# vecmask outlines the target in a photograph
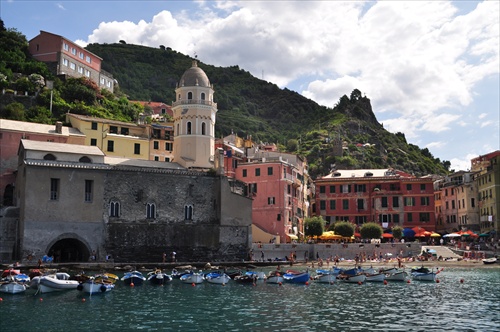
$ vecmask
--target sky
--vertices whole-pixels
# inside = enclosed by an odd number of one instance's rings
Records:
[[[288,1],[202,1],[136,1],[116,0],[56,1],[0,0],[0,16],[7,28],[15,28],[30,40],[42,30],[60,35],[83,46],[89,43],[115,43],[123,39],[127,43],[153,47],[166,46],[211,65],[225,67],[237,65],[256,77],[294,91],[325,106],[333,107],[344,94],[348,96],[356,88],[369,98],[378,121],[389,131],[404,133],[408,142],[428,149],[437,158],[451,161],[451,170],[470,170],[470,159],[500,149],[500,1]]]

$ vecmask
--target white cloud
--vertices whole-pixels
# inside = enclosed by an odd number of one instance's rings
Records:
[[[67,9],[63,6],[64,5],[60,3],[56,3],[57,8],[62,9],[60,10],[65,10]]]
[[[486,113],[482,113],[477,117],[480,119],[486,118],[485,117],[489,114]]]
[[[427,144],[425,147],[429,149],[438,148],[439,148],[445,145],[447,143],[440,141],[435,141],[437,142],[432,142]]]

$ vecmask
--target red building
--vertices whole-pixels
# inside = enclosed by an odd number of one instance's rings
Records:
[[[166,104],[162,102],[140,101],[129,101],[132,103],[138,103],[142,105],[144,107],[148,107],[151,109],[152,113],[152,119],[157,121],[164,122],[168,122],[173,116],[173,112],[171,106]]]
[[[57,75],[65,75],[73,77],[86,77],[97,83],[100,88],[105,88],[113,92],[115,81],[110,73],[108,73],[101,69],[102,58],[86,50],[75,43],[61,36],[40,30],[40,34],[29,41],[29,51],[32,56],[39,61],[46,63],[51,70]]]
[[[433,179],[429,177],[418,178],[400,171],[391,169],[374,169],[372,170],[337,170],[328,175],[315,181],[316,190],[315,201],[313,208],[313,215],[321,216],[326,220],[327,226],[337,221],[349,221],[358,227],[367,222],[377,222],[385,229],[389,229],[395,226],[407,227],[412,228],[416,226],[422,227],[429,231],[434,231],[436,227],[434,208],[434,194]]]

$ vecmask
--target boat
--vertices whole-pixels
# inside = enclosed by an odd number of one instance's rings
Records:
[[[313,278],[316,282],[323,283],[328,283],[330,284],[336,281],[336,278],[339,273],[339,270],[335,270],[333,268],[329,270],[319,269],[316,270],[316,274]]]
[[[173,269],[172,270],[171,277],[174,279],[179,279],[184,275],[188,274],[192,274],[193,272],[193,270],[191,269],[186,269],[182,271],[180,271],[175,268]]]
[[[408,276],[408,273],[404,271],[400,271],[396,269],[396,272],[392,273],[386,273],[385,276],[386,274],[385,280],[390,281],[406,281]]]
[[[238,283],[250,283],[252,284],[256,282],[257,280],[257,275],[255,274],[245,274],[247,273],[235,276],[233,280]]]
[[[292,283],[305,283],[309,281],[310,279],[310,275],[308,271],[302,272],[290,270],[287,270],[283,277],[285,281],[285,282]]]
[[[375,273],[373,274],[365,273],[366,279],[365,281],[368,282],[384,282],[386,279],[386,274],[382,273]]]
[[[133,285],[138,286],[143,284],[143,283],[146,279],[140,271],[132,271],[130,272],[126,272],[122,278],[120,279],[127,285]]]
[[[413,267],[411,268],[411,272],[426,273],[432,272],[430,271],[432,270],[426,267],[422,266],[420,267]]]
[[[60,272],[59,273],[34,277],[39,280],[37,280],[37,287],[39,292],[44,293],[67,290],[76,290],[80,283],[75,280],[70,280],[70,275],[66,273]]]
[[[393,267],[394,268],[382,268],[378,271],[381,273],[388,274],[392,274],[400,272],[401,271],[397,268]]]
[[[148,273],[148,275],[147,280],[151,282],[153,284],[162,285],[170,282],[173,280],[171,276],[163,272],[159,268],[155,270]]]
[[[92,277],[88,278],[85,282],[81,283],[77,286],[77,289],[86,293],[91,294],[105,293],[110,291],[115,288],[115,283],[111,280],[107,278],[103,278],[101,275],[97,277]]]
[[[224,285],[228,283],[231,279],[228,275],[223,272],[215,271],[216,272],[211,272],[206,274],[205,276],[205,280],[210,283],[215,284],[220,284]]]
[[[338,276],[337,274],[337,279],[344,282],[351,283],[364,283],[366,280],[366,275],[364,274],[349,275],[347,274],[339,274]]]
[[[180,281],[184,283],[193,284],[199,284],[203,283],[204,279],[204,276],[202,272],[201,271],[197,272],[191,271],[191,273],[185,274],[180,277]]]
[[[268,275],[266,279],[266,283],[275,284],[281,284],[285,281],[284,280],[283,276],[280,271],[271,271]]]
[[[485,264],[492,264],[497,263],[497,258],[495,257],[490,258],[482,259],[482,262]]]
[[[25,292],[29,283],[30,279],[27,275],[20,273],[20,270],[14,269],[3,270],[0,280],[0,292],[4,293],[15,294],[21,293]]]
[[[424,281],[435,281],[436,279],[436,275],[438,275],[434,272],[411,272],[411,276],[413,280]]]
[[[260,271],[259,272],[253,271],[246,271],[245,274],[254,277],[255,275],[255,279],[258,280],[265,280],[267,277],[265,273]]]

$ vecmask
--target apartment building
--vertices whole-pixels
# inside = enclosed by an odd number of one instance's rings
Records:
[[[32,56],[39,61],[45,62],[55,75],[66,75],[72,77],[86,77],[97,83],[100,88],[104,88],[113,92],[116,82],[112,75],[101,68],[102,58],[86,50],[75,43],[59,35],[44,31],[40,31],[40,34],[29,41],[29,51]]]
[[[377,222],[385,229],[389,229],[395,226],[407,227],[411,228],[419,226],[429,231],[436,231],[436,222],[434,210],[434,194],[433,179],[429,177],[422,177],[418,178],[404,172],[393,169],[361,169],[359,170],[335,170],[330,174],[315,181],[315,202],[313,206],[313,214],[323,217],[326,221],[327,227],[337,221],[346,221],[355,224],[357,228],[368,222]]]

